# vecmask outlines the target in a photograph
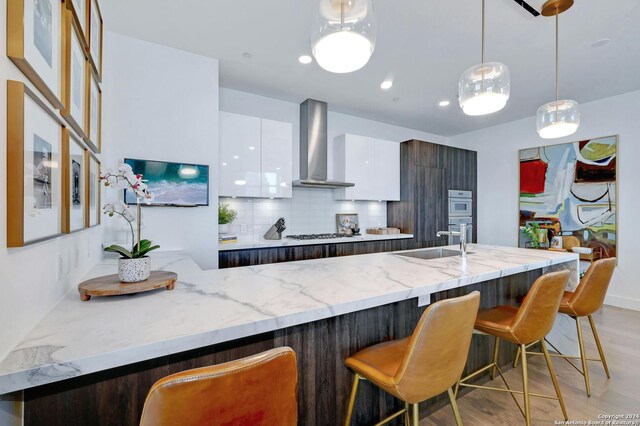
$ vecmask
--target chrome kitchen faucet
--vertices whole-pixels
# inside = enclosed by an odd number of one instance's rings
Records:
[[[446,236],[460,236],[460,249],[462,258],[466,258],[467,252],[467,227],[472,226],[464,223],[459,224],[460,231],[438,231],[436,235],[437,237]]]

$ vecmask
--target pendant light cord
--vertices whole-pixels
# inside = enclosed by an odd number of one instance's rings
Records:
[[[558,93],[558,81],[560,56],[559,51],[558,32],[559,34],[558,27],[558,16],[560,15],[560,11],[556,8],[556,102],[557,102],[559,98]]]
[[[484,56],[485,36],[485,0],[482,0],[482,24],[481,45],[481,63],[484,67]]]
[[[341,0],[341,25],[341,30],[345,29],[344,28],[344,13],[345,1],[347,0]]]

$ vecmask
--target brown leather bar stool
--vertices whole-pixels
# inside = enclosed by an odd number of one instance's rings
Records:
[[[453,393],[452,387],[460,377],[465,365],[469,349],[473,327],[479,304],[480,296],[479,292],[475,291],[468,295],[456,298],[439,301],[431,305],[425,310],[411,336],[403,339],[385,342],[363,349],[345,360],[345,365],[355,373],[345,424],[350,425],[354,405],[360,380],[368,380],[378,387],[405,402],[405,408],[381,421],[378,426],[404,414],[405,424],[409,424],[409,404],[412,404],[412,424],[417,426],[419,421],[418,403],[446,391],[448,391],[457,426],[462,424]]]
[[[290,426],[297,425],[297,373],[295,352],[291,348],[281,347],[249,357],[217,365],[189,370],[168,376],[160,380],[153,385],[146,399],[140,423],[141,426],[207,426],[228,425]]]
[[[495,337],[493,362],[460,380],[459,385],[463,386],[488,389],[510,393],[516,404],[524,416],[527,426],[531,425],[530,402],[530,396],[540,397],[558,400],[560,404],[565,420],[568,420],[564,403],[558,383],[544,339],[553,326],[559,305],[571,273],[567,270],[543,275],[537,279],[524,299],[520,308],[509,306],[502,306],[479,312],[475,324],[475,329],[481,332]],[[555,390],[556,397],[529,392],[527,358],[524,346],[538,341],[540,342]],[[498,365],[498,356],[500,339],[519,345],[523,350],[522,365],[523,391],[514,390],[509,387]],[[494,378],[497,370],[507,389],[469,384],[465,382],[490,368],[492,370],[491,377]],[[524,411],[513,394],[523,394],[524,400]],[[456,395],[458,389],[456,385]]]
[[[587,361],[601,361],[607,377],[610,378],[609,370],[598,334],[592,316],[602,305],[616,265],[616,258],[600,259],[591,264],[574,292],[565,291],[559,307],[559,312],[571,316],[576,322],[578,340],[579,344],[580,356],[572,356],[564,355],[556,348],[548,342],[557,353],[550,355],[564,358],[578,371],[584,376],[587,396],[591,395]],[[600,358],[599,359],[587,358],[585,350],[580,318],[585,316],[588,318]],[[577,359],[581,359],[582,371],[569,359]],[[517,365],[520,353],[519,349],[513,366]],[[536,352],[526,352],[530,354],[540,354]]]

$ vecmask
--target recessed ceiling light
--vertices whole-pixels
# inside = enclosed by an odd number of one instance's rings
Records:
[[[390,89],[392,87],[393,83],[391,80],[386,80],[382,82],[380,86],[381,89],[386,90]]]
[[[227,166],[227,164],[228,163],[224,162],[223,161],[222,166]]]
[[[235,155],[232,157],[235,159],[239,159],[239,156]]]
[[[392,99],[394,102],[397,102],[401,99],[399,97],[395,97]]]
[[[249,146],[248,149],[251,150],[255,150],[255,147],[253,146]]]
[[[242,54],[242,57],[246,59],[250,59],[252,58],[252,54],[248,52],[246,52]]]
[[[233,182],[235,183],[235,185],[241,186],[246,185],[246,181],[244,180],[237,180]]]
[[[591,44],[591,45],[593,48],[597,48],[602,47],[608,44],[611,40],[608,38],[605,38],[598,40]]]
[[[445,107],[450,105],[450,101],[448,100],[444,100],[440,101],[438,105],[441,107]]]
[[[308,64],[312,62],[312,57],[308,55],[303,55],[298,58],[298,61],[303,64]]]

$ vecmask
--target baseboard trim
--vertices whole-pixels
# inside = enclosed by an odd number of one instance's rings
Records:
[[[626,297],[609,294],[605,298],[605,304],[608,305],[638,311],[640,311],[640,299]]]

